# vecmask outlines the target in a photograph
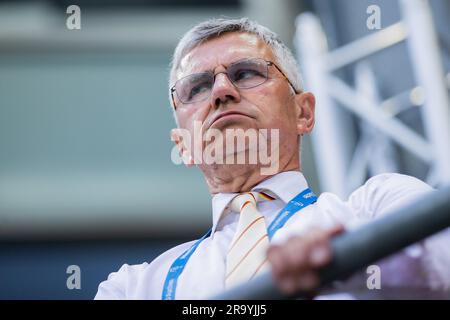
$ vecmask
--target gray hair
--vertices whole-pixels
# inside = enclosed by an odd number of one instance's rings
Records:
[[[298,65],[291,51],[280,39],[277,34],[265,27],[247,18],[236,19],[218,18],[213,18],[200,23],[195,26],[184,35],[179,42],[176,48],[172,59],[169,80],[169,91],[176,80],[176,75],[183,57],[196,47],[210,39],[218,37],[224,33],[233,32],[245,32],[256,35],[266,43],[273,51],[277,64],[285,74],[296,90],[301,92],[302,88],[302,81]]]

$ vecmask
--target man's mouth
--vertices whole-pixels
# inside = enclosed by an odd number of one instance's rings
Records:
[[[212,125],[218,121],[224,119],[228,119],[234,117],[242,117],[240,116],[250,117],[246,114],[238,111],[228,111],[221,113],[214,118],[211,124]]]

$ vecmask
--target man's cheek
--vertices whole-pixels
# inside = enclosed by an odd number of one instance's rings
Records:
[[[186,122],[187,124],[189,117],[190,119],[191,114],[190,110],[187,108],[178,108],[177,112],[177,116],[180,126],[183,125],[185,128]]]
[[[268,100],[270,97],[270,93],[266,90],[262,90],[255,92],[253,96],[252,94],[252,98],[251,101],[260,108],[264,108],[267,107],[268,101]]]
[[[272,108],[274,109],[267,110],[267,112],[265,112],[265,117],[264,122],[265,128],[268,128],[277,129],[283,132],[286,127],[286,119],[282,118],[280,113],[276,107]]]

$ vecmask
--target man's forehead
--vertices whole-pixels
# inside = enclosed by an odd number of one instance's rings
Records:
[[[273,60],[273,53],[270,47],[261,39],[257,35],[239,32],[232,32],[207,41],[192,50],[182,58],[177,76],[178,79],[186,75],[213,69],[220,65],[228,65],[233,62],[241,59],[254,57],[269,60]]]

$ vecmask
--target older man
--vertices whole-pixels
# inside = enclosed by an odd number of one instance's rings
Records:
[[[247,19],[214,19],[202,23],[187,32],[176,48],[173,60],[169,86],[177,128],[172,131],[172,139],[178,147],[186,165],[197,165],[203,173],[212,198],[213,228],[201,239],[182,244],[167,251],[150,263],[130,266],[126,264],[100,284],[96,299],[196,299],[207,298],[223,290],[245,282],[265,271],[270,270],[280,290],[288,294],[298,289],[313,290],[318,286],[317,270],[329,262],[332,255],[329,244],[330,238],[344,229],[371,220],[430,191],[431,187],[415,178],[398,174],[384,174],[373,177],[344,200],[330,193],[324,193],[317,197],[310,191],[302,172],[300,157],[301,136],[313,130],[315,101],[313,94],[303,91],[297,65],[289,49],[268,29]],[[396,255],[381,265],[381,288],[418,288],[447,294],[450,287],[450,255],[444,243],[449,239],[448,233],[441,233]],[[248,139],[239,149],[227,148],[226,133],[234,130],[240,132],[256,132],[256,136],[273,146],[269,151]],[[204,161],[204,152],[195,152],[195,144],[205,151],[215,145],[215,160],[220,154],[225,161]],[[271,158],[270,166],[273,170],[269,174],[261,169],[268,165],[258,157],[250,162],[251,152],[260,153],[264,150]],[[218,134],[214,138],[192,143],[189,137],[198,136],[199,131],[201,137],[211,132]],[[243,154],[241,163],[227,161]],[[366,282],[362,280],[355,288],[365,287]]]

